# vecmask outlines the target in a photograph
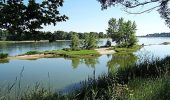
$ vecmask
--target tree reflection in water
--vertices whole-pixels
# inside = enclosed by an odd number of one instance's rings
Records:
[[[72,66],[74,69],[78,67],[81,62],[82,65],[82,63],[86,65],[88,67],[94,68],[93,69],[93,78],[95,79],[96,70],[95,72],[96,68],[95,67],[98,62],[99,64],[98,57],[92,57],[90,58],[86,58],[82,59],[78,58],[74,58],[70,59],[72,60]]]
[[[112,58],[109,62],[108,60],[107,66],[108,68],[108,72],[111,73],[115,74],[119,71],[118,70],[122,69],[121,70],[128,68],[127,67],[132,65],[135,64],[136,60],[137,62],[137,56],[131,53],[121,53],[119,54],[118,52],[117,54],[113,54],[112,57]]]

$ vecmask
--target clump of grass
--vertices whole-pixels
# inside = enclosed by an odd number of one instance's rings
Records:
[[[143,100],[168,100],[170,95],[170,76],[163,76],[165,77],[155,78],[156,79],[152,78],[144,79],[139,78],[132,80],[128,83],[128,87],[131,88],[132,91],[130,95],[126,95],[128,96],[125,98],[129,98],[131,100],[136,100],[134,99]]]
[[[8,57],[8,54],[6,53],[0,53],[0,59],[4,59]]]
[[[95,50],[85,50],[73,51],[67,50],[69,51],[61,50],[54,50],[52,51],[45,51],[44,54],[51,54],[55,56],[63,57],[70,58],[83,58],[95,56],[99,56],[99,53]]]
[[[87,80],[89,81],[87,81],[83,82],[82,88],[81,88],[75,92],[76,96],[75,94],[75,99],[80,100],[119,100],[124,99],[126,93],[127,95],[129,91],[129,89],[128,91],[127,85],[119,84],[116,80],[116,79],[113,74],[105,74],[100,76],[96,79],[91,78]]]
[[[35,51],[29,51],[24,54],[26,55],[30,55],[39,54],[41,52]]]

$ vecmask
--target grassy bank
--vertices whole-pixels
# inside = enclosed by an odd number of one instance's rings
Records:
[[[118,53],[131,53],[135,52],[143,47],[142,45],[135,45],[132,47],[127,48],[115,47],[117,46],[113,47],[113,51],[114,50]]]
[[[97,56],[101,55],[95,50],[80,50],[76,51],[66,50],[54,50],[50,51],[45,51],[41,52],[37,51],[30,51],[22,55],[33,55],[38,54],[51,55],[51,57],[61,57],[74,58],[78,57],[79,58],[90,57]]]

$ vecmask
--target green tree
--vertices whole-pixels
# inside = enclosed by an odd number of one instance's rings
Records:
[[[92,32],[88,33],[85,33],[85,37],[84,41],[83,46],[85,49],[95,49],[93,48],[97,47],[97,38],[96,34],[95,34]]]
[[[65,40],[67,36],[66,37],[67,33],[63,31],[54,31],[54,35],[56,40]]]
[[[16,37],[22,37],[22,34],[26,32],[32,33],[35,34],[39,33],[38,30],[42,28],[42,25],[49,25],[51,24],[56,25],[57,22],[65,21],[69,18],[68,17],[64,15],[60,15],[59,11],[58,10],[59,7],[63,6],[63,0],[47,0],[40,2],[35,2],[35,0],[29,0],[28,4],[27,5],[23,3],[23,0],[5,0],[3,1],[1,0],[0,5],[0,28],[8,30],[9,32],[10,33],[14,35],[19,35]],[[18,39],[21,40],[23,39]]]
[[[103,32],[99,32],[99,38],[105,38],[105,37]]]
[[[132,23],[131,21],[127,21],[127,22],[123,20],[125,19],[121,18],[117,21],[116,19],[112,18],[111,18],[108,23],[109,25],[107,26],[109,26],[107,31],[107,35],[108,33],[112,39],[113,42],[114,40],[117,44],[117,46],[122,47],[130,47],[136,44],[137,43],[137,39],[135,35],[136,31],[136,26],[135,22]]]
[[[72,33],[71,38],[71,45],[70,46],[72,50],[79,50],[79,44],[80,44],[78,36],[76,33]]]

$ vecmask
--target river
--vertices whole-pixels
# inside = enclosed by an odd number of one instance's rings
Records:
[[[138,37],[139,43],[140,44],[144,44],[148,46],[145,46],[140,50],[133,54],[129,56],[128,60],[123,56],[103,55],[99,57],[97,57],[85,59],[73,58],[75,59],[55,58],[45,58],[34,60],[19,60],[1,61],[0,66],[0,81],[1,85],[8,83],[13,83],[17,76],[17,78],[21,77],[23,86],[31,86],[37,82],[39,82],[45,85],[51,84],[49,85],[57,90],[64,89],[71,87],[75,84],[85,80],[89,78],[90,77],[97,77],[100,75],[109,71],[115,72],[117,68],[116,69],[116,65],[123,66],[130,64],[135,63],[141,55],[149,55],[162,58],[168,55],[170,55],[170,45],[158,45],[164,42],[170,42],[170,38],[152,38],[140,37],[139,39]],[[28,51],[35,50],[43,51],[48,50],[61,49],[67,47],[69,47],[70,42],[68,41],[58,41],[56,42],[50,43],[46,42],[40,43],[15,43],[0,44],[0,52],[7,53],[11,56],[16,56],[14,55],[22,54]],[[104,45],[106,42],[106,40],[100,40],[99,45]],[[22,76],[20,73],[23,68]]]

